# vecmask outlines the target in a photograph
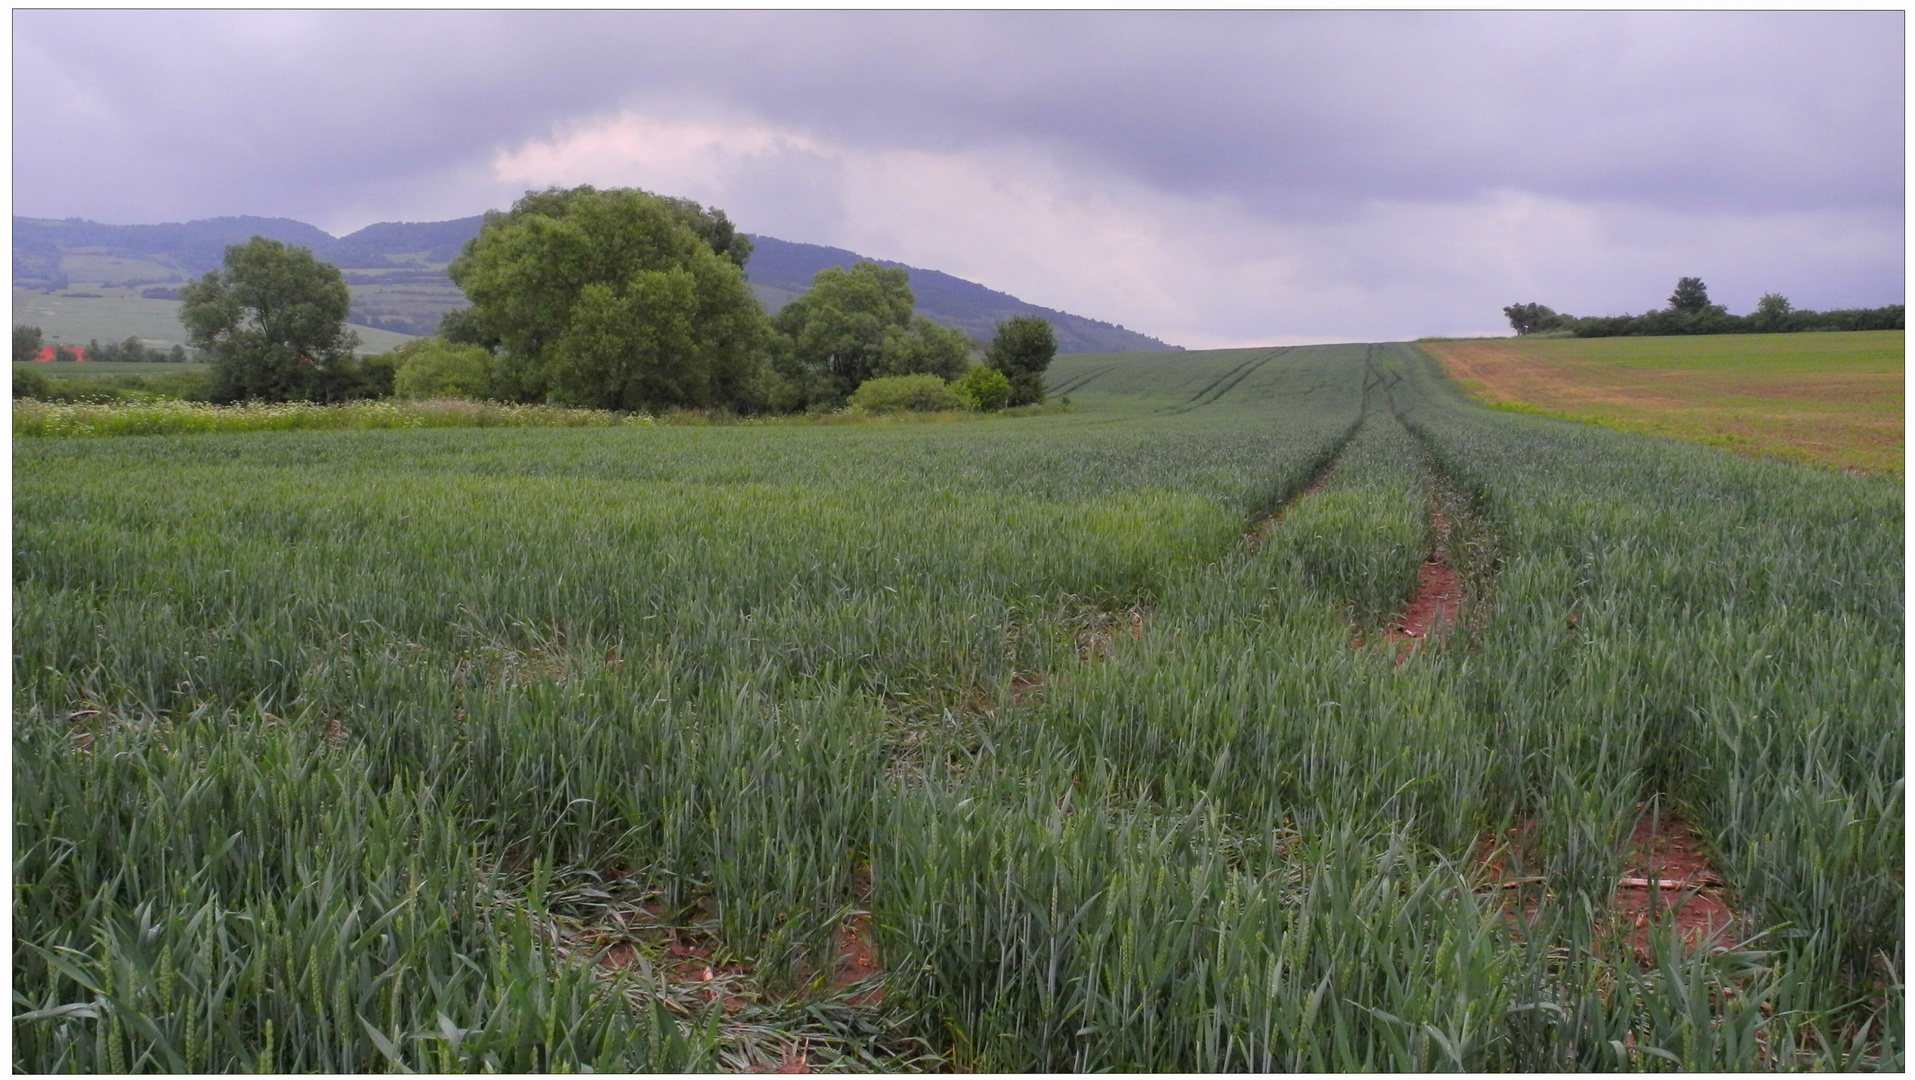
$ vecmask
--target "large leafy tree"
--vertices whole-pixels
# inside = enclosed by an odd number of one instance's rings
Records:
[[[716,207],[707,208],[692,200],[682,198],[661,196],[662,201],[690,228],[702,238],[715,252],[731,261],[742,270],[747,263],[753,250],[751,237],[738,231],[723,210]]]
[[[885,376],[931,374],[947,381],[962,377],[970,368],[974,342],[963,331],[937,323],[925,317],[914,315],[908,325],[887,327],[879,353],[878,374]]]
[[[814,276],[811,288],[780,310],[773,323],[779,334],[776,364],[790,405],[840,402],[849,397],[861,384],[874,377],[932,374],[947,381],[962,376],[970,366],[973,345],[967,334],[913,314],[914,297],[906,270],[865,260],[848,267],[827,267]]]
[[[338,268],[315,259],[311,250],[256,235],[248,242],[225,248],[223,268],[181,288],[181,320],[194,347],[210,355],[214,364],[211,394],[217,400],[255,399],[273,401],[323,399],[336,396],[354,382],[352,353],[359,340],[345,325],[351,298]]]
[[[883,266],[867,260],[848,267],[828,267],[815,274],[810,290],[783,306],[772,322],[780,335],[778,367],[803,403],[844,400],[865,380],[880,373],[887,331],[909,327],[914,299],[904,268]]]
[[[1047,320],[1034,316],[1019,316],[998,324],[992,344],[986,354],[986,363],[1004,374],[1011,386],[1010,406],[1040,403],[1044,397],[1043,375],[1056,353],[1057,347],[1053,329]]]
[[[447,336],[496,348],[499,355],[495,393],[608,409],[643,410],[678,407],[753,407],[762,395],[764,316],[741,271],[750,242],[733,231],[721,212],[631,189],[599,190],[588,186],[529,193],[505,213],[489,213],[481,230],[447,271],[472,302]]]

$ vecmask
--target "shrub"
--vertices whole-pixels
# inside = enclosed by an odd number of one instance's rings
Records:
[[[929,411],[965,408],[966,401],[941,379],[929,373],[868,379],[851,396],[849,403],[853,409],[866,412]]]
[[[209,374],[201,371],[166,371],[154,374],[130,374],[49,378],[41,371],[15,371],[14,397],[50,402],[146,402],[171,399],[204,400],[209,388]]]
[[[35,370],[15,370],[12,377],[13,398],[31,398],[45,400],[49,395],[49,384],[45,376]]]
[[[401,398],[435,398],[442,397],[483,398],[492,396],[492,354],[480,346],[454,343],[435,337],[406,343],[387,355],[398,364],[393,379],[393,392]]]
[[[952,390],[972,408],[982,411],[998,411],[1008,404],[1012,391],[1009,379],[1000,371],[988,366],[980,365],[973,368],[952,384]]]

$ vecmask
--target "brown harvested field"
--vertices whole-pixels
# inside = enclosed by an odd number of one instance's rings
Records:
[[[1758,455],[1778,456],[1878,474],[1902,476],[1904,436],[1904,331],[1536,340],[1514,339],[1420,343],[1472,397],[1497,407],[1540,412],[1609,426],[1682,438]]]

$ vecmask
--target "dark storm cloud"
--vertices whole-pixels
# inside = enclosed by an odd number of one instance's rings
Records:
[[[621,116],[755,126],[780,148],[732,155],[721,190],[748,229],[830,243],[897,242],[880,256],[932,260],[1044,302],[1139,326],[1160,292],[1161,331],[1239,337],[1492,329],[1499,304],[1531,298],[1590,313],[1655,305],[1676,273],[1701,273],[1745,293],[1782,288],[1800,303],[1884,303],[1902,298],[1903,13],[450,12],[15,11],[14,18],[14,213],[140,223],[239,213],[291,216],[339,231],[375,220],[452,218],[507,204],[520,186],[565,179],[500,171],[502,157],[618,123]],[[1148,235],[1163,253],[1095,276],[1073,273],[1087,257],[1065,236],[1012,251],[1015,223],[991,241],[940,220],[1030,176],[1051,186],[1003,210],[1042,227],[1057,207],[1110,206],[1106,263],[1126,255],[1123,236]],[[880,212],[869,177],[900,183],[898,152],[924,152],[944,181]],[[1188,280],[1208,260],[1250,292],[1206,299]],[[1252,306],[1264,284],[1293,291]]]
[[[940,149],[1019,139],[1041,142],[1173,191],[1235,196],[1256,213],[1320,215],[1364,198],[1446,200],[1501,186],[1564,197],[1638,200],[1663,206],[1764,211],[1901,202],[1902,174],[1901,14],[964,13],[412,12],[249,13],[245,12],[15,12],[16,203],[22,210],[128,216],[282,206],[298,213],[482,163],[492,149],[546,133],[554,122],[660,93],[716,101],[849,142]]]

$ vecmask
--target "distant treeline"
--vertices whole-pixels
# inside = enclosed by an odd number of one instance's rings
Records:
[[[1741,316],[1730,314],[1724,306],[1710,302],[1704,283],[1697,277],[1680,278],[1666,308],[1635,315],[1576,317],[1536,303],[1514,304],[1502,309],[1518,334],[1590,338],[1616,336],[1650,336],[1827,331],[1904,330],[1904,305],[1898,304],[1877,308],[1818,311],[1794,308],[1785,296],[1775,293],[1763,295],[1754,312]]]
[[[138,337],[130,336],[120,343],[109,342],[102,344],[96,339],[89,341],[85,355],[88,360],[99,362],[118,363],[188,363],[198,358],[176,343],[168,351],[148,346]]]
[[[199,358],[176,344],[169,350],[154,349],[137,337],[130,336],[122,342],[102,344],[95,338],[82,349],[57,345],[52,351],[52,359],[59,361],[83,361],[113,363],[187,363]],[[37,360],[46,349],[44,334],[39,327],[17,324],[13,327],[12,358],[16,363]]]

